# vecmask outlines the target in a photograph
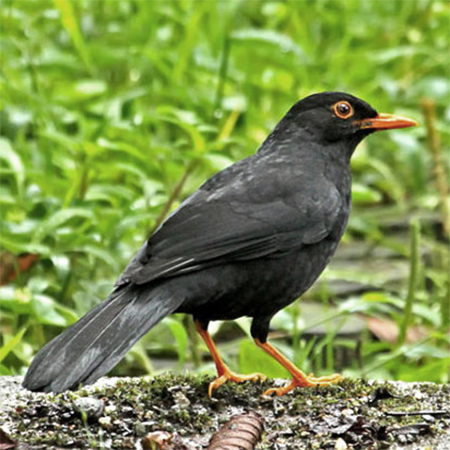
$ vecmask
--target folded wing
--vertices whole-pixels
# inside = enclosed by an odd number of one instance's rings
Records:
[[[288,189],[284,191],[292,193],[288,196],[279,195],[275,190],[268,195],[266,186],[262,201],[248,198],[249,186],[243,186],[242,190],[247,196],[240,195],[235,182],[233,192],[221,191],[217,196],[217,186],[211,192],[204,187],[198,191],[178,208],[148,240],[129,264],[116,284],[119,285],[130,282],[141,284],[157,279],[194,271],[215,265],[236,261],[265,257],[275,257],[304,245],[312,244],[325,238],[330,232],[343,207],[343,201],[337,189],[331,183],[323,182],[313,193],[309,188],[307,197],[297,193],[306,192],[300,185],[297,190]]]

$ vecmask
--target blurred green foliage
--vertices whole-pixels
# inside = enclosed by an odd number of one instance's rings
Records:
[[[450,91],[449,72],[449,2],[417,0],[388,2],[372,0],[256,1],[87,1],[1,1],[1,42],[0,92],[1,248],[6,254],[38,254],[38,262],[27,272],[18,271],[16,279],[1,288],[1,374],[21,373],[41,346],[107,295],[124,265],[169,211],[213,173],[254,152],[271,129],[295,101],[311,93],[327,90],[344,90],[362,98],[381,111],[400,113],[421,120],[420,99],[430,98],[437,110],[435,125],[444,150],[449,148]],[[386,246],[408,256],[408,245],[388,240],[379,221],[384,213],[405,219],[412,212],[438,214],[440,200],[433,179],[433,160],[426,146],[426,129],[420,128],[371,136],[358,148],[353,161],[355,206],[346,240],[364,239],[376,246]],[[420,262],[421,282],[413,299],[412,324],[432,329],[420,343],[375,343],[368,335],[363,348],[363,367],[350,367],[351,373],[398,378],[448,380],[448,283],[446,246],[430,226],[424,226],[422,243],[431,259],[425,268]],[[180,318],[171,318],[143,339],[123,364],[120,373],[139,373],[153,368],[147,353],[172,352],[183,365],[187,354],[187,335]],[[340,307],[339,315],[360,312],[392,318],[402,327],[402,312],[407,302],[408,281],[394,291],[351,298]],[[245,340],[240,348],[241,364],[245,370],[262,370],[265,357],[251,351]],[[304,363],[315,350],[298,339],[292,356]],[[295,307],[288,309],[286,330],[297,333]],[[448,153],[443,153],[444,170],[448,170]],[[247,367],[253,356],[258,367]],[[318,347],[329,346],[332,336]],[[18,269],[21,261],[14,260],[12,267]]]

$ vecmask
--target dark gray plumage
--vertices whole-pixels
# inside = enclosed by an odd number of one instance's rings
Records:
[[[266,342],[271,317],[278,311],[293,301],[312,285],[330,260],[346,227],[351,203],[351,179],[349,162],[356,145],[377,127],[369,128],[367,120],[377,118],[377,112],[365,102],[345,93],[329,92],[310,96],[294,105],[262,145],[257,153],[216,174],[182,204],[149,239],[126,268],[118,280],[114,292],[104,301],[41,350],[34,360],[25,378],[24,385],[27,389],[59,392],[93,382],[112,368],[138,339],[167,315],[176,312],[188,312],[206,328],[209,321],[249,316],[253,318],[252,335],[261,342]],[[346,120],[338,116],[334,107],[338,101],[352,106],[352,116]]]

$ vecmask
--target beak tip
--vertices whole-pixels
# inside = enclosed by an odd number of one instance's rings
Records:
[[[363,129],[371,129],[375,131],[379,130],[396,129],[412,127],[420,126],[418,122],[412,119],[391,114],[380,113],[376,117],[362,122],[360,126]]]

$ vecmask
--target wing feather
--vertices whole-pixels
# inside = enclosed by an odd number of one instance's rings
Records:
[[[302,198],[301,188],[289,198],[285,196],[273,196],[266,202],[253,203],[245,202],[245,197],[237,195],[224,195],[211,197],[208,191],[200,190],[179,207],[148,240],[129,264],[116,284],[120,285],[129,282],[143,284],[156,279],[193,271],[224,263],[272,256],[323,240],[330,232],[341,210],[343,202],[338,190],[332,184],[328,186],[320,185],[320,191]]]

